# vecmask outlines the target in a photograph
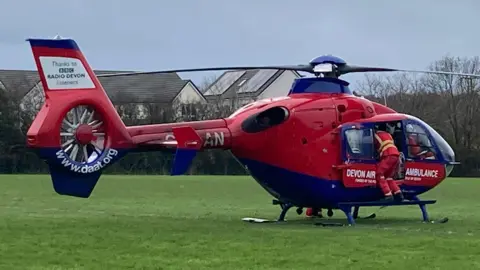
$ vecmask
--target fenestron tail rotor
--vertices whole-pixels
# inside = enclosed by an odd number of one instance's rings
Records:
[[[99,77],[104,77],[125,76],[145,74],[179,73],[184,72],[212,71],[231,70],[267,69],[284,70],[293,70],[293,71],[310,73],[316,76],[320,76],[337,78],[348,73],[373,72],[405,72],[431,74],[454,75],[469,77],[475,77],[480,78],[480,74],[473,74],[452,72],[438,71],[420,70],[400,69],[380,67],[359,66],[347,64],[344,60],[338,57],[330,55],[325,55],[312,59],[309,64],[293,65],[278,65],[256,66],[230,66],[220,67],[200,68],[176,69],[157,71],[138,72],[116,73],[96,75]]]
[[[53,39],[28,39],[42,85],[45,102],[27,132],[27,143],[29,147],[33,148],[48,165],[54,189],[59,194],[86,198],[90,196],[104,170],[116,162],[136,146],[126,127],[102,85],[76,42],[71,39],[57,38]]]
[[[98,113],[96,113],[95,109],[89,106],[78,106],[71,109],[65,116],[60,129],[61,147],[65,154],[71,160],[81,164],[93,162],[100,156],[106,147],[106,131],[104,127],[104,122]]]

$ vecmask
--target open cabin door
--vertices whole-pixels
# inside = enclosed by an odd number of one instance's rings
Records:
[[[341,147],[343,164],[339,166],[342,171],[342,179],[344,186],[350,188],[361,187],[376,186],[376,179],[375,175],[377,159],[374,144],[374,123],[362,123],[360,126],[359,124],[341,127]]]
[[[395,176],[394,180],[401,180],[404,185],[411,186],[424,186],[422,187],[434,186],[444,179],[448,173],[446,170],[445,160],[440,149],[439,138],[435,139],[435,134],[429,129],[427,125],[413,119],[407,119],[400,121],[396,121],[394,130],[392,136],[399,151],[401,161]],[[374,127],[376,123],[364,123],[342,127],[341,134],[341,139],[342,159],[343,163],[340,167],[342,171],[342,179],[344,186],[349,188],[375,186],[377,185],[375,174],[378,157],[374,144]]]

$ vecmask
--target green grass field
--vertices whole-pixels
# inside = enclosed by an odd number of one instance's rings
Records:
[[[2,175],[0,179],[1,198],[0,203],[0,269],[298,269],[480,269],[480,239],[480,181],[476,179],[448,179],[436,189],[424,195],[423,199],[439,199],[438,203],[429,207],[431,218],[450,217],[447,224],[423,224],[418,206],[392,207],[379,211],[375,220],[361,220],[356,227],[325,227],[313,226],[312,220],[297,215],[293,208],[286,217],[290,222],[279,224],[253,224],[242,222],[240,218],[248,216],[276,218],[280,207],[271,205],[271,197],[249,177],[221,177],[103,176],[90,199],[60,196],[53,192],[49,176]],[[336,210],[334,219],[344,221],[344,214]],[[365,215],[379,208],[364,208],[359,213]]]

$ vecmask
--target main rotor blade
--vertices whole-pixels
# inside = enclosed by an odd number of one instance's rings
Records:
[[[96,77],[105,77],[124,76],[144,74],[152,74],[175,73],[186,72],[205,71],[209,71],[232,70],[240,70],[263,69],[268,69],[289,70],[309,72],[313,72],[311,65],[281,65],[279,66],[246,66],[242,67],[238,66],[226,67],[217,67],[203,68],[181,69],[177,69],[158,71],[134,72],[119,73],[105,74],[100,74]]]
[[[480,74],[461,73],[455,72],[436,71],[420,70],[399,70],[401,69],[397,70],[402,72],[421,73],[430,74],[449,75],[455,75],[469,77],[473,77],[480,78]]]
[[[480,74],[459,73],[457,72],[436,71],[420,70],[395,69],[390,68],[372,67],[356,66],[347,65],[343,66],[339,66],[337,70],[338,74],[340,75],[349,73],[362,72],[399,72],[422,73],[428,74],[451,75],[455,75],[469,77],[475,77],[480,78]]]

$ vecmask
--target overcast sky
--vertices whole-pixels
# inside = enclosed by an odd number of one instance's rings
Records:
[[[52,37],[57,34],[75,39],[94,69],[127,70],[148,70],[216,66],[220,65],[293,64],[308,63],[312,58],[324,54],[334,54],[353,64],[377,65],[401,68],[424,69],[431,62],[447,54],[458,56],[480,56],[480,0],[404,0],[400,1],[384,0],[352,0],[344,1],[304,0],[289,1],[285,0],[197,0],[132,0],[0,0],[2,13],[0,17],[0,69],[35,69],[30,49],[24,39],[31,37]],[[205,73],[187,74],[198,83]]]

